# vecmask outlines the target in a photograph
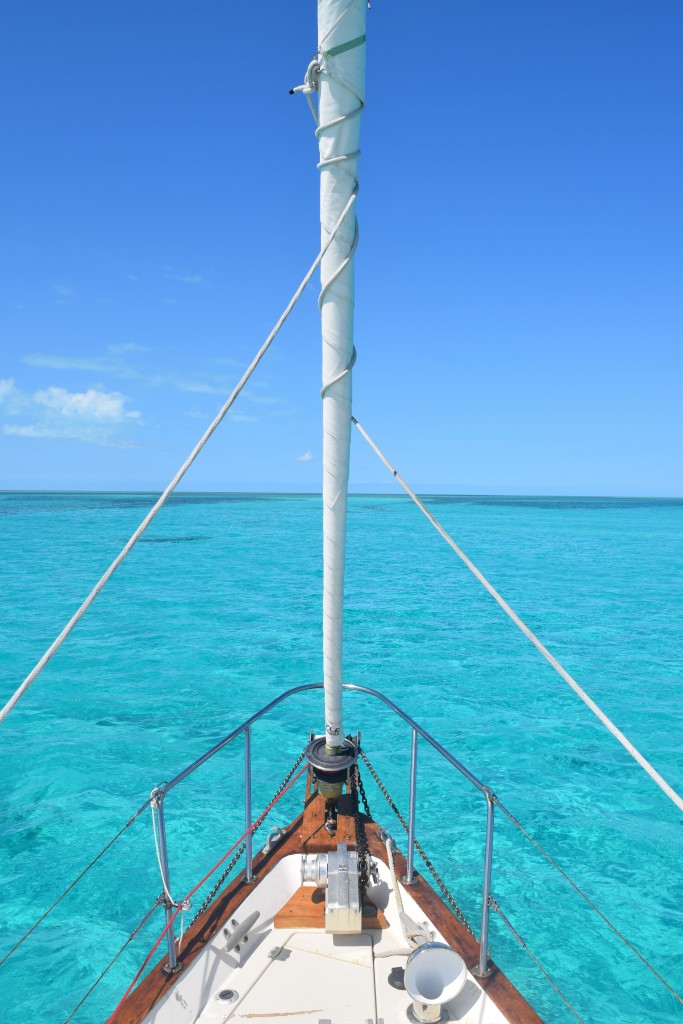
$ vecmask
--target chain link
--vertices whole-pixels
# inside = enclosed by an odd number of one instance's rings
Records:
[[[218,892],[246,849],[246,843],[242,843],[213,887],[190,922],[189,928],[192,926],[212,902]]]
[[[360,775],[356,762],[350,774],[350,778],[355,827],[356,847],[359,876],[360,898],[361,910],[364,903],[369,880],[368,871],[369,852],[364,822],[361,816],[359,808],[359,792],[361,788]],[[363,802],[367,811],[367,802],[363,791]]]
[[[458,905],[421,845],[415,838],[414,844],[419,853],[446,900],[458,918],[469,933],[476,938],[475,933]],[[409,827],[399,810],[362,749],[359,752],[378,787],[397,817],[407,834],[409,834]]]
[[[363,803],[364,811],[365,815],[370,819],[372,818],[367,797],[360,772],[357,769],[357,779],[358,791]]]
[[[222,886],[246,849],[246,841],[240,846],[194,916],[188,927],[191,927],[212,902]],[[280,785],[271,802],[271,807],[252,831],[253,837],[266,819],[272,808],[288,785],[305,756],[306,748],[304,748]]]

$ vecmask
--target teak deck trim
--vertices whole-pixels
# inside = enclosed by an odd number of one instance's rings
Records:
[[[303,815],[296,818],[285,831],[285,836],[273,849],[254,858],[254,874],[261,877],[271,871],[279,861],[290,855],[336,849],[337,842],[347,842],[355,848],[355,830],[353,818],[349,814],[340,813],[337,831],[332,837],[324,827],[325,809],[323,797],[312,791],[308,781]],[[187,932],[181,960],[184,967],[189,966],[213,939],[224,922],[253,891],[253,884],[247,884],[244,877],[238,877],[219,895]],[[411,896],[470,968],[478,964],[479,948],[477,943],[423,878],[419,874],[410,889]],[[163,969],[165,955],[142,981],[112,1018],[112,1024],[140,1024],[158,1001],[176,982],[179,974],[169,975]],[[490,961],[491,972],[486,978],[476,979],[510,1024],[544,1024],[541,1019],[502,972]],[[386,845],[379,839],[377,824],[363,815],[371,856],[387,864]],[[398,877],[405,875],[407,866],[404,856],[395,850],[394,859]],[[350,808],[343,797],[340,803],[340,812]]]
[[[308,885],[299,888],[290,899],[274,917],[274,928],[308,928],[325,929],[325,899],[324,890]],[[362,929],[386,929],[388,925],[384,914],[381,909],[371,904],[365,904],[363,908]]]

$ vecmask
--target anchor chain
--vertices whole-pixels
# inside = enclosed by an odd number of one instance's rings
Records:
[[[357,764],[354,764],[350,776],[355,828],[356,847],[359,876],[360,898],[361,910],[365,900],[369,879],[368,869],[369,855],[365,825],[360,813],[359,804],[359,790],[361,793],[366,812],[369,816],[368,807]]]
[[[370,819],[372,818],[366,793],[360,772],[358,770],[356,764],[357,775],[358,792],[362,801],[365,815]]]
[[[246,843],[242,843],[238,848],[235,854],[201,905],[190,923],[190,928],[192,926],[212,902],[218,892],[246,849]]]
[[[469,933],[476,938],[475,934],[465,916],[418,840],[414,838],[414,844],[448,904]],[[409,827],[381,780],[362,749],[359,753],[369,770],[378,787],[397,817],[407,834],[409,834]]]
[[[240,846],[194,916],[189,927],[191,927],[212,902],[215,897],[244,852],[246,847],[246,841]],[[271,802],[273,806],[286,788],[305,756],[306,748],[304,748],[280,785]],[[252,837],[257,832],[267,817],[269,810],[252,830]]]

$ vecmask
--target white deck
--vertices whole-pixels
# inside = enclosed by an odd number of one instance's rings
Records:
[[[357,936],[332,936],[319,929],[276,929],[273,925],[274,916],[300,885],[300,857],[295,855],[284,858],[255,888],[233,917],[240,922],[256,909],[261,915],[238,953],[225,953],[225,938],[221,930],[204,952],[178,978],[178,983],[145,1020],[145,1024],[223,1024],[227,1022],[314,1024],[397,1024],[407,1020],[406,1013],[411,1001],[406,991],[394,988],[387,982],[393,967],[405,968],[406,957],[379,955],[405,946],[390,885],[390,874],[384,864],[378,864],[382,883],[367,894],[383,909],[389,926],[386,930],[369,929]],[[463,990],[447,1007],[450,1020],[466,1024],[507,1024],[506,1019],[493,1004],[470,974]],[[406,888],[401,887],[405,911],[418,922],[425,919]],[[233,1002],[221,998],[220,993],[233,992]],[[444,938],[434,929],[436,941]]]

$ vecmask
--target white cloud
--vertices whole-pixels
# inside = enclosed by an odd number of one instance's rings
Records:
[[[140,418],[140,412],[124,410],[125,396],[117,392],[106,392],[90,389],[85,392],[68,392],[65,388],[51,386],[34,394],[33,399],[36,404],[69,419],[79,419],[85,422],[107,422],[112,424],[125,422],[127,420]]]
[[[10,436],[33,437],[46,437],[61,436],[46,427],[42,427],[36,424],[22,426],[14,424],[5,424],[3,427],[3,434]]]
[[[14,424],[5,424],[2,432],[7,436],[13,436],[46,439],[73,439],[106,447],[111,447],[121,449],[136,449],[142,446],[129,440],[111,439],[104,436],[86,436],[81,432],[68,432],[47,426],[36,424],[21,426]]]
[[[48,355],[38,352],[28,354],[23,358],[23,362],[28,365],[36,367],[56,369],[99,369],[99,365],[97,360],[88,358],[74,357],[55,355]]]
[[[249,423],[257,422],[257,417],[252,416],[241,412],[228,413],[228,417],[232,422]]]
[[[228,357],[219,357],[212,360],[213,364],[227,366],[243,370],[249,365],[247,362],[238,360]],[[265,386],[261,383],[253,382],[251,386]]]
[[[219,378],[215,378],[213,383],[184,377],[176,374],[165,375],[157,374],[150,378],[149,383],[154,386],[168,386],[183,392],[217,395],[227,398],[231,386],[221,383]]]
[[[115,355],[133,352],[143,352],[148,351],[147,347],[133,342],[125,342],[121,343],[107,345],[107,352]]]
[[[14,380],[11,378],[0,379],[0,403],[4,402],[14,389]]]
[[[15,382],[11,377],[4,379],[0,379],[0,406],[5,414],[12,416],[20,414],[27,404],[27,397],[16,387]]]
[[[196,409],[185,411],[185,416],[192,419],[201,421],[204,423],[208,423],[212,421],[214,417],[214,413],[202,412]],[[227,416],[228,420],[238,423],[253,423],[258,421],[256,417],[240,412],[234,412],[230,411]]]
[[[92,388],[82,392],[71,392],[64,388],[51,386],[29,395],[19,390],[11,379],[0,380],[0,407],[6,415],[30,419],[31,422],[3,424],[3,433],[8,436],[39,438],[68,438],[101,445],[121,447],[138,447],[134,443],[116,436],[122,427],[141,424],[141,412],[126,408],[126,397],[118,392],[108,392]]]
[[[268,395],[260,395],[249,392],[245,392],[245,397],[250,401],[256,404],[273,406],[286,404],[287,400],[278,396]]]
[[[139,372],[121,359],[122,354],[145,351],[144,347],[133,343],[122,343],[107,346],[105,354],[93,356],[71,356],[55,354],[46,354],[38,352],[26,355],[23,360],[25,364],[34,367],[64,370],[80,370],[88,372],[102,373],[125,378],[137,378],[141,376]]]
[[[305,462],[309,462],[314,460],[314,454],[309,450],[304,453],[296,457],[296,461]]]
[[[180,283],[194,285],[200,285],[205,283],[205,279],[202,275],[182,270],[174,270],[170,268],[166,268],[165,273],[165,278],[172,281],[176,281]]]
[[[55,292],[59,295],[62,300],[67,299],[73,295],[73,290],[69,287],[65,285],[61,284],[55,284],[53,287]]]

